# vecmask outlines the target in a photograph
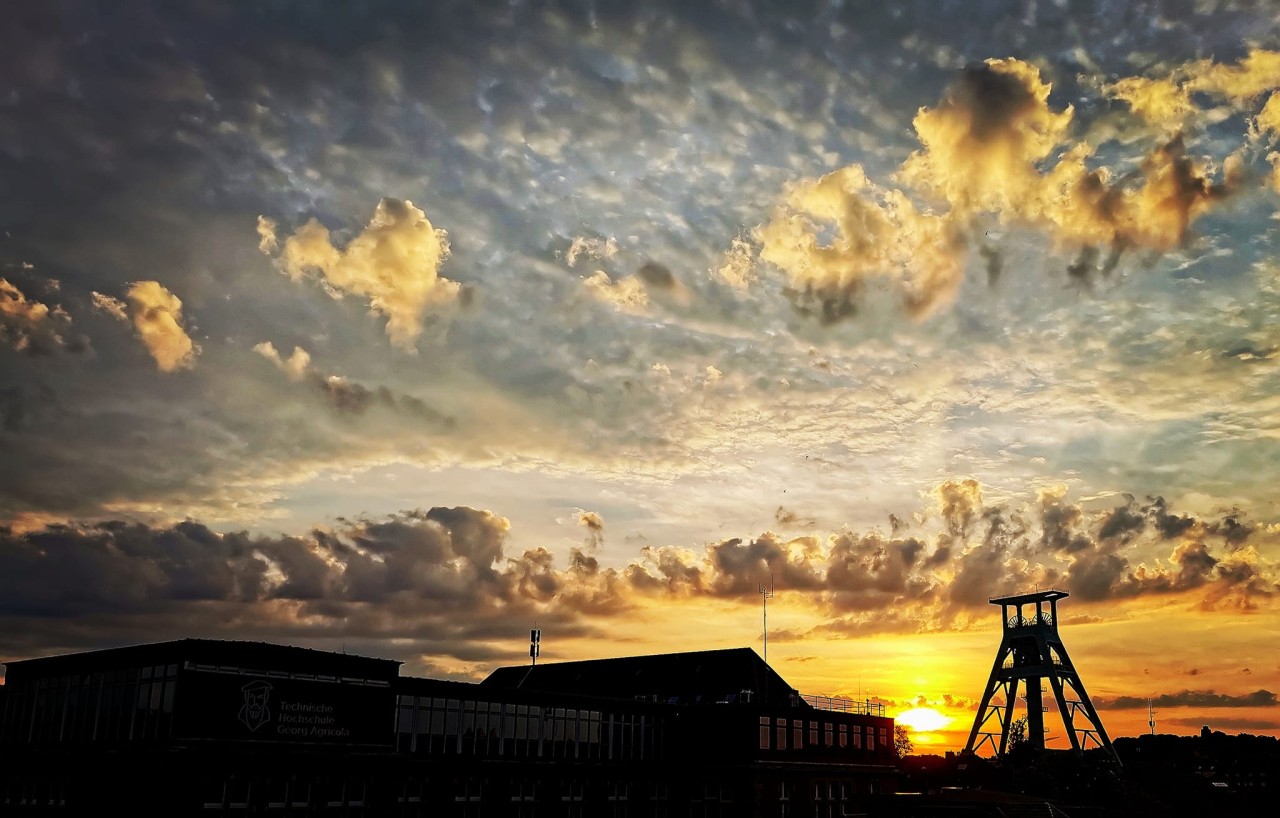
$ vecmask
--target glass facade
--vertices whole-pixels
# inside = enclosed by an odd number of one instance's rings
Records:
[[[67,743],[110,743],[163,741],[171,736],[177,681],[177,664],[166,664],[98,671],[87,673],[37,678],[8,684],[4,701],[4,732],[0,739],[3,743],[44,745]]]
[[[397,700],[397,749],[401,752],[415,754],[452,754],[589,761],[644,761],[654,758],[655,736],[654,719],[644,714],[416,695],[400,694]]]

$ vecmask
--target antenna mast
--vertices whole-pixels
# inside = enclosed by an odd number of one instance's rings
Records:
[[[531,666],[536,666],[536,661],[540,652],[540,628],[535,627],[530,630],[530,646],[529,653],[531,660]]]
[[[1150,734],[1154,736],[1156,723],[1155,718],[1155,712],[1153,705],[1153,701],[1150,697],[1148,701],[1149,709],[1149,722]]]
[[[763,638],[763,658],[767,665],[767,600],[774,597],[774,581],[772,572],[771,572],[769,585],[767,589],[762,583],[758,592],[762,595],[762,616]]]

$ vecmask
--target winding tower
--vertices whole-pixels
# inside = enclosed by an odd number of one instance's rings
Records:
[[[1093,745],[1103,748],[1119,763],[1118,758],[1098,715],[1059,635],[1058,628],[1057,602],[1069,595],[1067,591],[1052,589],[1030,593],[991,598],[990,603],[1002,607],[1002,639],[965,749],[967,753],[975,752],[988,742],[997,755],[1003,756],[1009,746],[1010,732],[1019,685],[1025,685],[1026,715],[1026,741],[1035,749],[1044,750],[1045,741],[1043,679],[1048,681],[1072,749],[1079,753]],[[992,702],[997,693],[1002,693],[1003,704]],[[993,718],[998,731],[987,729]]]

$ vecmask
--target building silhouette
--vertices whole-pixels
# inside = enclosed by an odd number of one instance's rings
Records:
[[[894,790],[893,721],[874,703],[802,696],[748,648],[499,668],[480,684],[401,676],[395,661],[262,643],[185,640],[10,662],[0,702],[0,813],[10,815],[84,814],[118,809],[130,815],[557,816],[838,816],[857,812],[877,794]]]

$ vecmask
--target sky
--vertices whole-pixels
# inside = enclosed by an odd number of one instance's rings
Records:
[[[192,636],[282,642],[404,660],[404,673],[470,680],[527,659],[527,628],[542,628],[542,662],[749,645],[764,653],[761,587],[770,584],[767,661],[801,691],[937,711],[941,724],[914,732],[918,749],[957,749],[967,735],[1001,635],[991,596],[1058,587],[1062,638],[1112,737],[1146,732],[1151,699],[1159,732],[1280,732],[1280,510],[1280,259],[1280,23],[1273,12],[1234,2],[410,2],[100,3],[59,0],[11,9],[0,30],[0,660]]]

